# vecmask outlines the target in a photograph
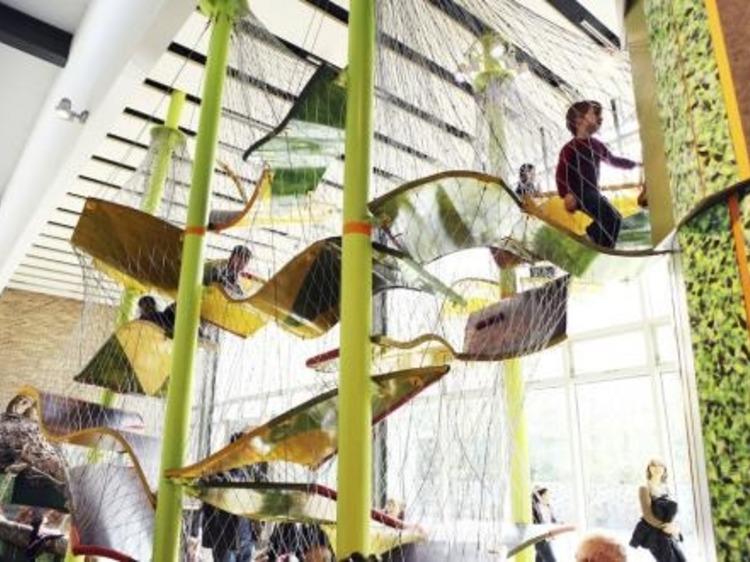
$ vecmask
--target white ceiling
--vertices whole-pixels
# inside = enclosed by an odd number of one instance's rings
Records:
[[[6,45],[0,43],[0,67],[4,76],[13,77],[13,85],[0,88],[0,123],[3,123],[3,132],[0,136],[0,194],[1,194],[23,150],[41,107],[60,70],[59,67]]]
[[[80,171],[123,109],[135,88],[139,86],[194,7],[192,0],[93,0],[85,3],[66,0],[62,2],[19,2],[15,8],[34,10],[32,15],[40,19],[64,25],[75,31],[68,62],[44,88],[31,94],[25,91],[25,77],[4,85],[3,90],[14,89],[20,101],[13,109],[28,118],[13,129],[3,128],[4,141],[14,145],[17,141],[4,138],[27,139],[20,155],[0,154],[1,167],[8,177],[0,197],[0,287],[4,287],[21,262],[28,271],[27,259],[47,269],[63,267],[70,273],[68,264],[73,254],[67,239],[58,232],[49,240],[55,251],[38,253],[39,240],[50,233],[40,234],[44,227],[59,229],[54,213]],[[85,125],[59,120],[53,109],[62,97],[70,97],[76,110],[88,109],[91,115]],[[46,291],[47,282],[41,276],[23,284],[26,288]],[[61,281],[51,279],[48,286],[58,290]],[[27,70],[20,69],[14,74],[24,77]],[[77,10],[85,7],[83,16]]]
[[[163,87],[173,85],[200,99],[203,66],[178,53],[165,51],[170,40],[200,54],[207,52],[206,19],[192,8],[191,0],[149,0],[162,9],[159,27],[146,14],[148,0],[91,0],[89,19],[94,9],[109,11],[107,25],[85,40],[86,24],[82,25],[75,42],[92,52],[80,54],[73,50],[67,69],[69,81],[51,71],[44,74],[37,61],[17,62],[15,75],[24,75],[24,83],[36,78],[38,87],[28,91],[0,91],[15,102],[18,115],[9,116],[12,127],[4,128],[2,142],[25,153],[14,174],[14,199],[0,199],[0,261],[0,285],[81,299],[86,275],[68,241],[88,194],[122,201],[121,187],[144,158],[151,118],[164,119],[167,102]],[[253,0],[253,12],[274,34],[340,67],[345,66],[347,26],[302,0]],[[452,150],[446,154],[445,131],[438,129],[425,133],[426,123],[390,103],[380,102],[375,106],[381,134],[413,147],[449,166],[452,158],[466,160],[467,142],[453,140]],[[256,43],[253,48],[265,62],[254,69],[255,75],[283,90],[292,92],[291,84],[312,73],[314,66],[276,47]],[[229,80],[227,90],[242,88],[242,97],[225,96],[224,107],[246,115],[250,106],[253,119],[274,125],[290,106],[290,101]],[[59,27],[77,29],[87,2],[70,0],[59,2],[18,0],[9,4]],[[449,121],[451,126],[474,133],[473,118],[463,119],[454,105],[470,107],[468,94],[454,90],[450,107],[440,108],[445,99],[431,94],[414,102],[424,110]],[[235,149],[245,149],[249,139],[257,138],[268,129],[237,122],[230,133],[223,129],[219,157],[231,162],[237,158]],[[286,257],[299,245],[294,236],[280,237],[263,228],[252,234],[258,254],[277,261],[276,251]],[[55,120],[51,108],[64,91],[79,109],[85,107],[93,112],[86,126]],[[403,168],[404,152],[378,141],[374,155],[374,165],[385,170]],[[530,0],[529,6],[573,33],[580,33],[542,0]],[[9,175],[19,156],[0,147],[0,180]],[[315,191],[316,202],[323,205],[340,199],[339,189],[324,185]],[[189,101],[183,115],[182,126],[193,131],[197,128],[198,106]],[[222,253],[236,243],[236,238],[214,237],[208,255]],[[128,9],[129,21],[118,22],[117,10],[140,3],[143,10],[140,23]],[[435,171],[426,162],[410,159],[412,178]],[[343,163],[335,162],[325,176],[333,185],[342,183]],[[395,187],[394,182],[375,176],[374,194]],[[119,290],[107,280],[99,289],[114,302]],[[306,239],[325,236],[325,232],[304,232]],[[416,135],[402,125],[406,122],[423,133]],[[447,89],[445,83],[436,82],[436,91]],[[136,29],[143,33],[139,38],[130,37]],[[3,52],[0,48],[0,65],[4,66]],[[347,6],[346,0],[337,0],[336,4]],[[91,64],[80,63],[91,55]],[[175,199],[185,202],[184,192]],[[402,124],[389,129],[391,121]],[[426,72],[415,67],[408,71]]]
[[[37,117],[41,110],[49,92],[61,71],[59,67],[4,44],[0,44],[0,68],[5,76],[13,76],[12,84],[6,84],[0,90],[0,120],[3,124],[3,133],[0,137],[0,196],[3,191],[29,137]],[[3,0],[2,3],[43,22],[72,34],[76,33],[91,0],[67,0],[50,2],[49,0]]]
[[[43,22],[73,34],[76,32],[86,10],[90,3],[90,0],[3,0],[3,4],[15,9]]]

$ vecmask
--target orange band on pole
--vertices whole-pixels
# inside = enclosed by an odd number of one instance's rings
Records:
[[[731,228],[734,241],[735,252],[740,278],[746,315],[746,326],[750,333],[750,270],[748,269],[747,252],[740,212],[738,197],[735,192],[728,197],[728,204]]]
[[[362,235],[370,236],[372,232],[372,226],[369,222],[357,221],[349,221],[344,224],[343,229],[343,235],[352,234],[364,234]]]
[[[188,226],[184,229],[185,234],[190,234],[202,236],[206,234],[206,227],[202,226]]]

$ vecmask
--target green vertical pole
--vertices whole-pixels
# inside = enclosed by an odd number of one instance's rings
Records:
[[[523,376],[521,360],[516,358],[503,362],[503,383],[506,418],[509,424],[508,433],[511,445],[509,449],[511,453],[509,474],[511,514],[514,524],[532,524],[530,462],[527,421],[524,405],[525,399],[525,381]],[[501,297],[506,298],[517,293],[515,270],[504,268],[501,272]],[[527,548],[515,555],[514,560],[518,562],[534,562],[534,549]]]
[[[503,384],[503,396],[507,422],[509,426],[507,434],[511,444],[509,449],[511,453],[509,472],[511,515],[513,522],[517,524],[532,524],[530,465],[528,431],[524,406],[525,398],[525,383],[520,359],[511,359],[503,362],[502,368]],[[485,90],[487,101],[484,110],[489,126],[489,149],[488,153],[492,170],[507,179],[511,172],[503,152],[506,145],[503,108],[492,103],[498,101],[497,89],[512,75],[503,65],[501,61],[495,60],[491,53],[493,47],[500,39],[492,35],[487,35],[480,39],[485,67],[478,77],[480,89]],[[501,298],[508,298],[517,293],[516,272],[511,268],[503,268],[500,273]],[[526,548],[513,557],[516,562],[534,562],[534,549]]]
[[[175,89],[171,96],[165,125],[155,127],[151,130],[152,142],[158,142],[159,144],[155,160],[151,171],[149,183],[144,193],[140,208],[145,212],[153,215],[158,211],[174,151],[179,144],[184,143],[184,136],[179,130],[179,123],[186,96],[184,92]],[[117,316],[116,323],[118,327],[128,322],[133,313],[136,299],[141,293],[133,289],[126,289],[123,293]]]
[[[340,559],[356,552],[369,554],[369,526],[371,503],[372,444],[371,440],[370,335],[372,308],[372,251],[367,206],[371,169],[372,111],[374,90],[373,59],[375,40],[375,19],[374,0],[353,0],[350,5],[349,24],[345,176],[344,180],[342,281],[340,346],[341,350],[341,368],[339,384],[338,425],[339,440],[337,526],[337,554]]]
[[[233,23],[239,4],[237,0],[215,0],[201,4],[208,11],[213,23],[202,96],[202,103],[182,254],[171,374],[168,388],[154,536],[153,560],[160,562],[178,561],[182,518],[182,488],[165,477],[165,470],[182,467],[188,439],[191,407],[193,374],[202,290],[203,258],[210,197],[210,189],[218,137],[222,93],[226,71],[229,41]]]
[[[152,143],[159,143],[156,156],[148,185],[145,190],[140,209],[152,215],[158,211],[175,148],[184,142],[184,136],[179,130],[179,123],[186,96],[184,92],[175,89],[171,96],[165,126],[156,126],[151,131]],[[135,304],[140,292],[134,289],[126,288],[122,294],[115,321],[117,329],[128,322],[133,314]],[[109,389],[105,389],[102,393],[100,403],[107,408],[113,404],[116,393]],[[96,462],[100,457],[98,449],[94,447],[88,457],[89,462]],[[69,549],[64,562],[74,562],[83,558],[73,556]]]
[[[141,205],[141,210],[153,215],[157,212],[160,204],[173,153],[175,149],[180,143],[184,143],[184,136],[179,130],[179,123],[186,96],[184,92],[175,89],[171,96],[165,125],[155,127],[151,130],[152,142],[160,142],[149,183],[145,191]],[[136,300],[140,292],[131,288],[126,288],[122,294],[116,317],[115,324],[118,328],[129,321],[134,311]],[[115,394],[111,389],[106,389],[102,392],[101,403],[105,406],[111,406],[114,401]],[[97,457],[95,452],[93,458]]]

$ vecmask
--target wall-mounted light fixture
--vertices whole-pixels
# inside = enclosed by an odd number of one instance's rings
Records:
[[[72,121],[77,119],[81,123],[85,123],[90,113],[86,110],[77,113],[73,111],[71,99],[65,97],[60,100],[55,108],[56,115],[62,119]]]

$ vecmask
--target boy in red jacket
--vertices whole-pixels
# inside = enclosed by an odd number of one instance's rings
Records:
[[[604,144],[592,136],[598,131],[602,123],[602,105],[595,101],[580,101],[573,104],[568,110],[566,116],[566,126],[574,136],[560,151],[556,175],[556,182],[559,195],[566,199],[566,208],[571,197],[575,200],[577,208],[590,216],[594,220],[587,230],[588,237],[596,244],[610,248],[615,246],[620,229],[622,217],[609,201],[601,194],[598,182],[601,160],[616,168],[631,169],[641,164],[628,159],[614,156]]]

